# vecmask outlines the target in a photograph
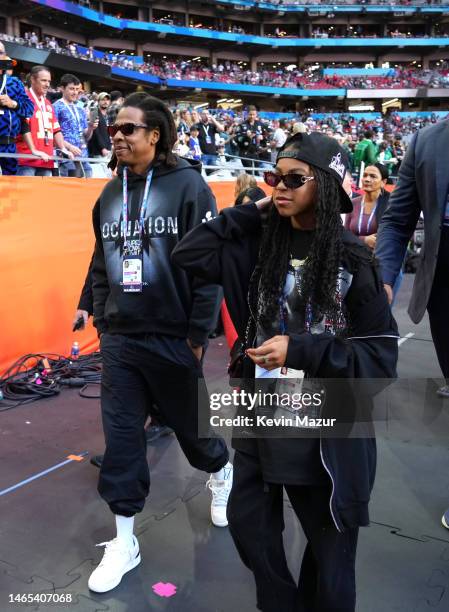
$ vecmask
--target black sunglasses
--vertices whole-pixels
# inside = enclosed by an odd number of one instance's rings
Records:
[[[133,134],[136,129],[141,128],[148,128],[148,126],[144,124],[137,124],[129,122],[121,124],[116,124],[108,126],[108,132],[111,137],[114,137],[119,131],[125,136],[129,136]]]
[[[266,171],[264,174],[265,183],[271,187],[277,187],[282,180],[286,188],[293,189],[298,189],[311,180],[315,180],[313,176],[308,176],[296,173],[286,174],[285,175],[271,171]]]

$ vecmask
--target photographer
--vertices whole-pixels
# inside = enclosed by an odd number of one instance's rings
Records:
[[[111,103],[110,95],[106,92],[101,92],[98,96],[97,104],[90,110],[90,119],[93,124],[99,123],[94,130],[91,138],[88,143],[88,147],[89,157],[107,160],[109,158],[112,147],[107,125],[107,117],[108,109]],[[106,165],[99,163],[93,165],[93,172],[96,177],[104,177],[108,176],[105,172]]]
[[[264,145],[267,136],[265,127],[258,118],[257,109],[253,106],[249,106],[247,119],[239,125],[236,131],[236,140],[239,151],[239,156],[243,158],[248,158],[256,160],[260,159],[260,153]],[[253,162],[246,159],[242,159],[242,163],[244,167],[252,167]]]
[[[23,85],[19,79],[9,74],[11,70],[13,63],[6,54],[4,45],[0,41],[0,137],[0,153],[16,154],[16,138],[20,134],[21,128],[22,120],[33,115],[34,107],[32,102],[27,95]],[[0,160],[1,173],[4,175],[15,175],[17,171],[18,160],[14,158],[2,158]]]
[[[216,120],[213,116],[209,114],[208,110],[202,110],[200,117],[200,121],[198,124],[198,137],[202,155],[202,163],[206,166],[215,166],[218,164],[218,160],[216,142],[216,134],[224,131],[224,126]],[[208,175],[211,171],[207,171]]]

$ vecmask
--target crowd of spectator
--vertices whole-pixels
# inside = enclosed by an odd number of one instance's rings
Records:
[[[216,156],[213,164],[237,157],[257,160],[259,166],[263,168],[266,164],[275,162],[277,151],[288,136],[298,132],[308,132],[319,131],[337,139],[346,150],[353,163],[353,171],[357,173],[357,146],[369,136],[375,151],[376,160],[386,165],[392,177],[396,176],[406,149],[414,133],[418,130],[439,120],[436,115],[404,117],[396,113],[369,119],[359,119],[350,114],[330,115],[317,120],[310,115],[299,115],[293,119],[283,120],[276,119],[268,120],[259,118],[255,107],[248,107],[247,111],[238,113],[218,110],[210,112],[204,110],[199,113],[194,109],[173,109],[179,136],[178,145],[180,154],[200,159],[207,154],[207,163],[211,164],[211,155]],[[193,125],[201,128],[201,124],[210,125],[214,139],[213,146],[208,148],[206,153],[200,143],[201,154],[194,156],[192,151],[191,132]],[[195,129],[194,136],[198,135]]]
[[[333,0],[328,2],[319,0],[253,0],[254,5],[269,3],[278,6],[293,6],[297,5],[304,6],[325,4],[334,5],[345,5],[349,4],[360,5],[382,5],[405,6],[415,6],[438,5],[443,4],[443,0]]]
[[[215,166],[233,164],[238,160],[240,166],[254,166],[261,171],[275,161],[277,153],[289,135],[299,132],[320,131],[337,139],[354,161],[353,171],[357,171],[357,152],[360,142],[373,141],[370,150],[375,150],[376,160],[382,161],[394,177],[397,172],[408,144],[414,132],[424,126],[437,121],[436,115],[403,118],[399,113],[358,119],[351,115],[330,115],[317,119],[310,115],[298,115],[289,120],[260,118],[256,108],[251,106],[240,112],[217,109],[197,109],[184,107],[172,107],[178,134],[176,150],[180,155],[202,161],[210,174]],[[37,113],[46,103],[53,118],[43,141],[39,133],[39,122],[35,123],[33,117],[23,125],[22,136],[27,142],[20,150],[37,155],[39,159],[31,170],[36,174],[36,167],[42,166],[39,170],[48,172],[54,169],[50,159],[53,149],[52,129],[60,150],[69,157],[69,161],[59,165],[65,176],[76,173],[78,168],[86,177],[96,173],[86,161],[77,164],[76,160],[89,156],[108,161],[111,153],[111,144],[107,127],[114,123],[124,97],[120,91],[86,93],[82,88],[81,82],[75,75],[64,75],[57,89],[50,86],[51,75],[46,67],[34,67],[27,81],[29,100],[39,100],[39,105],[34,108]],[[23,172],[31,172],[27,161]]]
[[[176,60],[160,59],[139,63],[131,57],[117,54],[97,56],[93,47],[83,48],[71,41],[59,41],[54,37],[47,37],[40,41],[35,32],[27,32],[23,38],[8,36],[0,33],[0,39],[9,40],[41,49],[47,48],[59,53],[64,53],[78,58],[102,63],[158,77],[162,85],[167,79],[209,81],[227,84],[241,83],[247,85],[269,86],[285,88],[318,89],[330,89],[335,88],[352,89],[413,88],[421,87],[434,88],[449,88],[449,65],[443,62],[437,68],[423,69],[410,67],[391,69],[387,76],[323,76],[322,67],[306,68],[300,69],[294,66],[270,68],[259,64],[257,71],[251,71],[237,62],[223,61],[209,65],[201,61],[194,61],[181,58]]]

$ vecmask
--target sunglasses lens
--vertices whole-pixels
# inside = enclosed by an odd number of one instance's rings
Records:
[[[287,174],[283,178],[285,186],[290,189],[296,189],[302,186],[303,184],[303,175],[297,174]]]
[[[264,173],[264,180],[267,185],[271,187],[276,187],[279,183],[281,179],[281,177],[273,172],[269,171],[268,171]]]
[[[125,136],[127,136],[131,135],[134,131],[135,127],[133,123],[124,123],[126,124],[113,125],[108,128],[110,136],[114,137],[117,133],[119,131]]]

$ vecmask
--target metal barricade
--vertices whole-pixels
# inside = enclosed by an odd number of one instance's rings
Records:
[[[66,178],[111,178],[113,174],[108,165],[111,158],[95,157],[78,157],[72,160],[65,156],[57,155],[47,157],[56,164],[52,171],[53,176],[58,176]],[[232,180],[242,173],[249,173],[256,177],[262,175],[264,168],[273,167],[272,163],[252,158],[244,158],[237,156],[225,154],[226,162],[215,165],[202,165],[202,169],[203,175],[207,178],[226,180]],[[0,158],[8,158],[38,160],[43,158],[32,154],[4,153],[0,153]],[[243,161],[251,162],[251,166],[244,166]]]
[[[77,157],[72,160],[65,156],[55,155],[53,156],[48,156],[48,160],[56,163],[51,171],[53,176],[58,176],[66,178],[110,178],[113,172],[107,167],[111,158],[95,157]],[[42,160],[40,156],[31,154],[5,153],[0,153],[0,158],[16,159]],[[61,175],[61,169],[65,170]],[[0,167],[0,175],[1,173],[1,165]],[[67,170],[67,176],[65,173]]]

